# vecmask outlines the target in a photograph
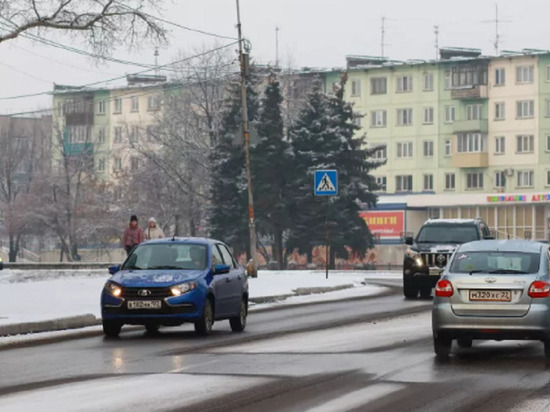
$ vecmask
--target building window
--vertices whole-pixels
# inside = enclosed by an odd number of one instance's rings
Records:
[[[452,88],[452,75],[451,71],[446,71],[445,74],[445,83],[444,87],[447,91],[448,90]]]
[[[387,92],[387,81],[386,77],[381,77],[377,78],[372,78],[371,81],[371,94],[386,94]]]
[[[352,80],[351,85],[351,96],[354,97],[360,97],[361,95],[361,84],[360,80]]]
[[[131,112],[138,112],[139,110],[139,99],[137,96],[133,96],[132,98],[131,96]]]
[[[133,171],[137,171],[139,166],[139,158],[137,157],[131,157],[130,162],[130,170]]]
[[[550,170],[548,172],[547,170],[546,176],[547,174],[547,179],[546,186],[550,186]]]
[[[533,83],[534,79],[534,67],[535,66],[532,65],[528,66],[520,66],[516,68],[516,83]]]
[[[426,91],[433,91],[433,89],[434,77],[432,73],[427,73],[425,74],[424,75],[424,81],[423,90]]]
[[[424,141],[423,144],[423,155],[426,157],[433,157],[434,147],[434,142],[432,141]]]
[[[486,152],[486,136],[480,133],[462,133],[457,135],[457,153],[471,153]]]
[[[466,188],[469,189],[482,189],[483,187],[483,174],[482,172],[479,172],[475,173],[468,173],[467,176],[467,183]]]
[[[546,138],[546,151],[550,151],[550,135],[547,135]]]
[[[473,105],[468,105],[466,106],[467,114],[467,120],[480,120],[481,118],[482,112],[481,114],[482,108],[481,104],[471,104]]]
[[[97,110],[97,114],[100,115],[104,115],[106,111],[106,101],[104,100],[100,100],[99,102],[98,100]]]
[[[527,100],[525,101],[518,101],[516,102],[517,112],[517,118],[533,118],[534,116],[534,101],[532,100]]]
[[[545,115],[546,117],[550,117],[550,99],[545,99]]]
[[[399,92],[412,92],[412,76],[400,76],[398,77],[397,78],[397,86],[396,91]]]
[[[413,143],[411,142],[407,142],[405,143],[397,143],[397,158],[412,158],[413,156]]]
[[[427,174],[423,175],[423,190],[425,191],[429,191],[433,190],[433,175],[431,174]]]
[[[115,157],[114,160],[114,171],[121,171],[122,169],[122,158],[120,157]]]
[[[378,159],[383,159],[383,160],[387,159],[387,146],[385,145],[380,145],[382,146],[378,146],[373,153],[373,158]]]
[[[506,176],[504,171],[499,171],[495,172],[495,187],[498,188],[504,188],[506,183]]]
[[[412,109],[397,109],[397,125],[401,126],[412,125],[412,113],[413,113]]]
[[[83,125],[75,125],[71,126],[67,126],[67,139],[69,144],[78,143],[84,143],[90,141],[91,131],[89,126]]]
[[[530,153],[534,152],[534,136],[532,135],[517,135],[516,138],[517,144],[516,149],[517,153]]]
[[[361,127],[361,116],[355,115],[354,115],[352,119],[353,126],[354,125],[358,127]]]
[[[131,127],[130,125],[129,136],[129,140],[131,143],[135,143],[138,141],[139,133],[139,129],[137,125],[132,125]]]
[[[547,65],[546,68],[546,81],[550,81],[550,65]]]
[[[534,178],[534,171],[530,170],[527,170],[523,171],[518,171],[517,174],[517,186],[520,187],[531,187],[533,186]]]
[[[452,153],[452,145],[451,140],[445,140],[445,153],[444,151],[445,157],[450,157]]]
[[[105,170],[105,159],[98,159],[97,166],[97,171],[102,172]]]
[[[499,136],[495,137],[495,154],[504,154],[505,152],[505,136]]]
[[[386,190],[386,186],[387,180],[385,176],[380,176],[375,178],[378,186],[378,191],[385,192]]]
[[[434,120],[434,108],[432,107],[425,107],[424,110],[424,115],[423,124],[433,124]]]
[[[160,109],[160,99],[159,97],[155,95],[156,96],[148,96],[147,101],[147,110],[150,111],[155,111]]]
[[[445,122],[447,123],[451,123],[455,121],[455,107],[453,106],[445,106]]]
[[[505,118],[505,103],[503,102],[498,102],[496,103],[495,104],[495,120],[504,120]]]
[[[400,176],[396,176],[396,192],[411,191],[412,191],[413,180],[413,176],[411,175],[402,175]]]
[[[115,143],[119,143],[122,142],[122,128],[121,126],[118,126],[114,127],[114,141]]]
[[[122,111],[122,99],[120,98],[115,98],[114,101],[114,108],[113,113],[116,114],[120,114]]]
[[[495,71],[495,80],[494,82],[495,86],[501,86],[505,84],[505,69],[503,68],[496,68]]]
[[[105,128],[103,127],[99,127],[98,130],[98,136],[97,140],[99,144],[101,144],[105,143]]]
[[[455,174],[453,173],[446,173],[445,176],[445,189],[448,190],[454,190],[455,188]]]
[[[371,126],[374,127],[386,127],[387,121],[387,119],[386,110],[377,110],[371,112]]]

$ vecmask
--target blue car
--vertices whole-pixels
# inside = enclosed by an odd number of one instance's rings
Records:
[[[104,334],[109,337],[118,337],[123,325],[142,325],[151,333],[158,331],[160,326],[177,326],[187,322],[194,323],[195,331],[205,336],[211,332],[214,321],[228,319],[233,332],[242,332],[245,328],[248,310],[248,283],[246,272],[235,260],[226,244],[216,240],[203,238],[166,238],[147,241],[137,246],[131,253],[122,265],[109,268],[109,272],[113,275],[106,283],[101,294],[102,321]]]

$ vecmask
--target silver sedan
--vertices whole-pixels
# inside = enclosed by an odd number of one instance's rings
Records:
[[[437,358],[447,358],[451,350],[452,340],[456,339],[459,347],[470,347],[474,339],[495,340],[514,340],[518,339],[539,340],[543,342],[545,355],[550,358],[550,305],[549,250],[547,244],[524,240],[483,240],[464,244],[457,248],[435,288],[435,295],[432,313],[432,324],[434,347]]]

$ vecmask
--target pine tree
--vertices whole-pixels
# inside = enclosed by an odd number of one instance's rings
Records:
[[[284,127],[281,109],[282,97],[279,82],[275,75],[271,74],[260,104],[258,119],[255,123],[258,134],[259,142],[251,149],[251,168],[252,172],[255,204],[255,212],[259,231],[273,236],[273,257],[278,263],[279,268],[284,268],[283,243],[283,233],[289,226],[288,205],[289,201],[288,192],[288,167],[292,154],[289,144],[284,135]]]

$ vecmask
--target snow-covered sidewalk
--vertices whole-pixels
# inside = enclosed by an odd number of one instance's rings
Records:
[[[100,307],[99,303],[101,290],[109,275],[106,270],[4,270],[0,272],[0,326],[5,325],[48,320],[88,314],[100,317]],[[357,296],[367,296],[381,293],[385,288],[380,286],[368,285],[365,280],[374,276],[365,272],[343,271],[331,271],[327,280],[324,271],[260,271],[257,278],[249,278],[250,300],[264,301],[269,303],[252,304],[252,310],[256,307],[291,304],[339,299]],[[395,278],[397,273],[377,273],[375,277],[382,278]],[[340,290],[328,293],[314,293],[321,292],[319,288],[342,288]]]

